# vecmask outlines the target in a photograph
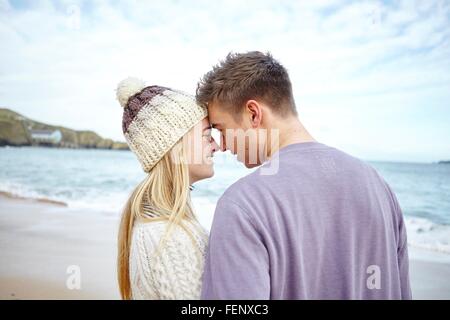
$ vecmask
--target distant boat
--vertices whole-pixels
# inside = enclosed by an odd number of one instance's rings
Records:
[[[444,160],[446,161],[442,160],[444,161],[439,161],[438,164],[450,164],[450,160]]]

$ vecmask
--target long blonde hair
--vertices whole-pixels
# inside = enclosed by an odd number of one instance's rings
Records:
[[[150,222],[159,221],[169,221],[165,235],[160,243],[159,250],[175,226],[179,226],[186,230],[189,236],[193,239],[191,232],[184,226],[183,222],[190,220],[195,219],[190,200],[189,185],[189,174],[187,162],[184,161],[185,153],[185,148],[182,138],[151,170],[142,182],[134,189],[125,206],[122,215],[119,229],[118,240],[118,252],[117,267],[119,287],[122,299],[132,299],[131,291],[129,267],[130,251],[134,221]]]

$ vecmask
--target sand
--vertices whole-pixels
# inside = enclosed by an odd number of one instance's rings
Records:
[[[48,203],[22,199],[13,199],[0,195],[0,250],[1,254],[0,277],[0,299],[119,299],[116,277],[116,239],[118,224],[117,218],[100,212],[85,212],[77,210],[71,210],[62,206]],[[69,266],[79,266],[81,288],[68,289],[66,283],[71,275],[76,275],[77,269],[73,270],[69,269],[72,273],[67,273]]]
[[[116,240],[118,225],[118,215],[109,214],[105,212],[76,210],[54,203],[9,197],[5,195],[0,195],[0,251],[1,255],[0,274],[0,299],[119,299],[116,277]],[[410,264],[411,282],[414,299],[450,299],[450,257],[410,248]],[[67,285],[68,279],[73,280],[79,270],[80,288],[69,289]],[[69,285],[75,282],[69,281]]]

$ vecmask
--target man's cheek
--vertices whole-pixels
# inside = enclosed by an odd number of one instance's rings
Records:
[[[237,140],[234,135],[231,135],[229,131],[226,137],[225,135],[223,138],[224,145],[228,151],[229,149],[232,154],[236,154],[237,148],[236,149],[237,144]]]
[[[238,137],[235,137],[233,141],[233,153],[236,154],[240,154],[244,155],[245,151],[245,141],[244,141],[241,139],[240,141]]]

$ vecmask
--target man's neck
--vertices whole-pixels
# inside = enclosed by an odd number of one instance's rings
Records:
[[[314,142],[316,141],[297,118],[294,118],[285,123],[274,127],[278,129],[278,135],[276,134],[268,140],[270,141],[267,147],[267,152],[268,158],[271,158],[276,152],[285,147],[292,144],[308,142]]]

